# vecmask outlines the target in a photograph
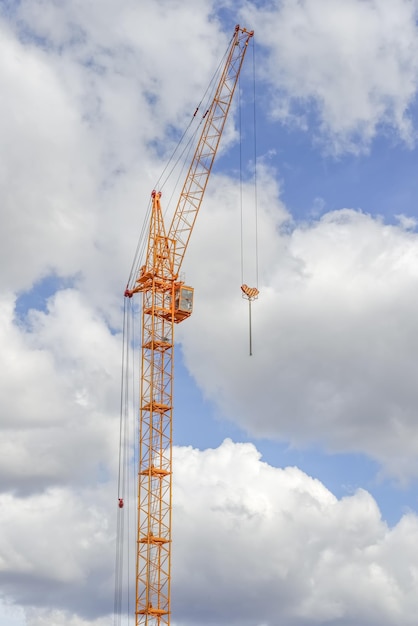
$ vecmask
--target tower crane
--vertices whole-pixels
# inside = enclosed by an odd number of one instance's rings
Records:
[[[161,205],[161,191],[152,191],[151,213],[145,261],[133,283],[126,288],[125,297],[131,297],[137,292],[142,293],[141,368],[139,417],[138,508],[136,570],[136,625],[157,626],[170,623],[172,483],[172,427],[173,403],[174,326],[191,316],[193,305],[193,288],[184,284],[178,276],[203,198],[233,97],[244,58],[253,32],[237,25],[228,50],[225,64],[212,101],[204,116],[203,127],[170,226],[166,228]]]

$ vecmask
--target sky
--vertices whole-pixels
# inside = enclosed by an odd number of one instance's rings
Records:
[[[174,428],[172,626],[415,626],[418,607],[418,359],[418,218],[416,169],[418,158],[418,0],[87,0],[0,0],[0,134],[2,138],[0,260],[0,626],[113,626],[122,336],[124,291],[151,194],[179,135],[189,121],[238,23],[256,32],[245,60],[239,88],[182,269],[195,291],[193,316],[176,329]],[[248,304],[241,298],[240,283],[257,284],[261,294],[252,306],[252,357],[248,345]]]

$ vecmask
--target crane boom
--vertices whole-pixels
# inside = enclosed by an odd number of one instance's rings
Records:
[[[160,202],[161,192],[152,191],[152,206],[146,260],[133,287],[126,289],[125,296],[131,297],[136,292],[142,292],[141,376],[139,418],[138,512],[136,576],[136,625],[157,626],[170,623],[172,476],[172,444],[174,325],[189,317],[192,311],[193,290],[178,280],[179,271],[205,191],[249,41],[254,33],[236,26],[222,74],[213,100],[204,117],[205,123],[176,208],[170,228],[166,231]]]
[[[205,114],[205,124],[182,189],[169,231],[169,235],[176,243],[174,254],[174,270],[178,272],[182,262],[205,191],[228,114],[247,47],[253,33],[236,26],[235,31],[224,68],[214,97],[208,110]]]

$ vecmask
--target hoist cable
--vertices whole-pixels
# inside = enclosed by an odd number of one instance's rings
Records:
[[[130,506],[131,501],[135,503],[136,495],[134,491],[136,484],[136,474],[139,462],[137,454],[138,446],[138,442],[136,436],[136,420],[139,415],[137,389],[136,382],[139,378],[138,373],[135,367],[136,360],[135,356],[136,354],[135,349],[137,345],[137,340],[135,332],[136,327],[135,320],[135,315],[140,315],[142,311],[136,311],[131,304],[130,341],[130,353],[131,357],[129,363],[129,380],[131,383],[130,393],[127,394],[127,402],[132,409],[127,425],[128,452],[127,459],[127,484],[126,488],[127,496],[127,533],[129,544],[127,551],[127,607],[128,614],[131,614],[131,584],[130,580],[131,566],[131,551],[129,547],[131,544],[131,522],[132,514]],[[134,528],[137,529],[137,508],[136,505],[133,509],[135,517],[134,522]],[[133,454],[131,456],[131,450],[133,450]]]
[[[126,339],[127,331],[126,327],[127,323],[127,299],[124,297],[124,311],[123,318],[122,341],[122,361],[121,376],[120,399],[120,412],[119,435],[119,447],[118,470],[118,488],[117,493],[119,498],[121,493],[122,459],[123,438],[122,433],[123,433],[124,401],[124,395],[126,383],[125,377],[126,371],[125,366],[126,344]]]
[[[130,306],[125,297],[124,302],[122,339],[122,362],[120,404],[119,448],[118,471],[118,504],[123,503],[123,499],[125,495],[126,443],[127,405],[126,396],[129,379],[127,364],[129,349],[129,310]],[[118,506],[117,513],[115,570],[114,609],[114,622],[115,626],[119,626],[122,613],[123,571],[124,541],[124,512],[123,507]]]
[[[252,318],[251,311],[252,301],[258,297],[259,272],[258,251],[258,204],[257,181],[257,136],[256,113],[255,47],[253,43],[253,70],[252,74],[253,86],[253,146],[254,150],[253,157],[253,178],[254,200],[254,228],[255,250],[255,271],[256,287],[248,287],[244,282],[244,223],[243,200],[243,181],[242,132],[242,115],[241,98],[240,79],[238,83],[239,88],[238,92],[239,102],[239,167],[240,201],[240,228],[241,250],[241,288],[243,297],[248,300],[249,312],[249,355],[252,356]]]
[[[257,135],[256,112],[256,92],[255,69],[255,48],[252,43],[253,55],[253,70],[252,74],[253,90],[253,109],[252,113],[253,121],[253,179],[254,201],[254,264],[256,286],[258,290],[259,278],[259,263],[258,240],[258,200],[257,177]],[[242,137],[243,129],[242,111],[241,100],[241,91],[239,88],[238,95],[239,110],[238,114],[239,134],[239,169],[240,201],[240,229],[241,251],[241,283],[244,283],[244,275],[248,269],[248,258],[246,264],[245,251],[245,240],[244,231],[245,227],[244,204],[244,192],[243,187],[244,183],[243,172],[243,135]],[[239,87],[241,78],[239,78]]]
[[[241,284],[245,283],[244,282],[244,228],[243,205],[243,191],[242,168],[242,116],[241,99],[240,76],[238,82],[238,112],[239,134],[239,169],[240,191],[240,234],[241,266]]]
[[[256,272],[256,286],[258,289],[259,283],[259,266],[258,243],[258,199],[257,176],[257,126],[256,103],[256,73],[255,50],[255,46],[252,42],[253,62],[253,116],[254,138],[254,192],[255,214],[255,250]]]
[[[131,538],[130,521],[131,516],[130,501],[135,501],[135,494],[131,494],[131,484],[135,484],[135,480],[131,482],[130,474],[135,471],[136,464],[131,462],[132,441],[135,430],[135,422],[132,418],[131,407],[135,406],[132,397],[137,389],[133,383],[135,375],[134,368],[135,325],[134,320],[135,310],[131,299],[125,297],[124,302],[122,341],[122,367],[120,405],[119,452],[118,481],[118,501],[119,505],[117,511],[114,609],[114,626],[120,626],[122,617],[127,611],[130,615],[130,581],[131,577],[130,552],[129,546]]]

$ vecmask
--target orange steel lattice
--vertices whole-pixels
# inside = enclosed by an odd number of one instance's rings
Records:
[[[137,553],[136,578],[136,625],[158,626],[170,623],[172,475],[172,424],[174,325],[188,318],[192,311],[193,290],[178,280],[179,272],[190,237],[203,197],[235,89],[242,64],[252,33],[236,25],[226,61],[213,101],[204,116],[205,123],[180,196],[169,231],[165,231],[159,192],[152,192],[152,210],[146,259],[134,286],[124,293],[130,298],[135,292],[142,292],[142,364],[140,398]]]

